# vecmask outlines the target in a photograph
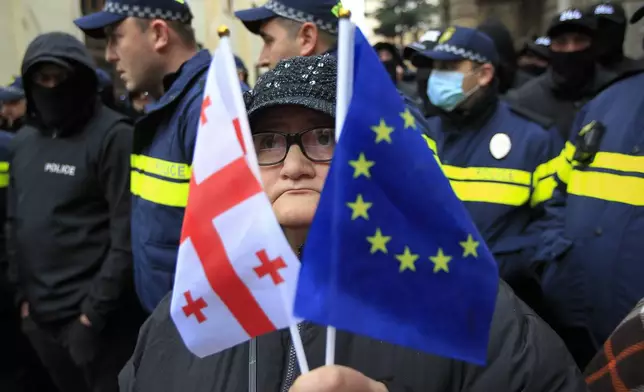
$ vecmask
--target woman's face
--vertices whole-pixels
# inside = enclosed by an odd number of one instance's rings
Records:
[[[284,161],[278,164],[267,166],[260,166],[261,175],[265,190],[271,202],[279,223],[284,227],[289,228],[307,227],[311,224],[320,198],[320,194],[329,169],[329,163],[316,163],[307,158],[298,145],[292,144],[289,149]],[[330,116],[316,111],[297,106],[281,106],[264,110],[253,123],[253,134],[273,131],[288,134],[297,134],[304,130],[317,129],[334,129],[334,120]],[[317,151],[311,150],[310,155],[325,149],[332,149],[335,143],[333,134],[327,131],[317,133],[314,140],[320,143]],[[262,142],[256,141],[256,150],[260,157],[262,146],[257,144]],[[310,146],[312,140],[307,141],[303,140],[303,144]]]

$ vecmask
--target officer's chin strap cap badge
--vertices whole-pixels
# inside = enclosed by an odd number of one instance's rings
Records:
[[[491,154],[495,159],[500,160],[506,157],[509,153],[512,145],[510,137],[504,133],[496,133],[492,138],[490,142],[490,150]]]

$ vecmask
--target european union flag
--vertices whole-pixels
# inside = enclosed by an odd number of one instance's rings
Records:
[[[498,287],[497,265],[476,229],[463,205],[457,198],[423,138],[411,114],[364,36],[356,28],[353,93],[346,119],[334,156],[314,221],[308,233],[295,305],[295,315],[313,322],[438,355],[481,364],[485,364],[489,333]]]

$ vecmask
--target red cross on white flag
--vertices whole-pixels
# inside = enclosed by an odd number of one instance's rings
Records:
[[[195,355],[202,357],[216,353],[260,335],[293,325],[292,309],[299,270],[299,262],[286,240],[272,210],[270,202],[263,190],[241,91],[228,38],[223,36],[208,73],[193,163],[189,197],[184,220],[171,307],[171,315],[186,345]]]

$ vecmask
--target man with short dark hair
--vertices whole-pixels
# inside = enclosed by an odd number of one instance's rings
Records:
[[[259,61],[259,65],[274,68],[279,61],[298,56],[308,56],[324,54],[337,54],[338,14],[340,3],[336,0],[270,0],[265,4],[259,7],[238,11],[235,14],[244,24],[249,31],[255,34],[260,35],[264,42]],[[429,130],[419,107],[408,95],[401,93],[406,104],[415,118],[420,130],[429,137]],[[429,140],[428,145],[436,154],[435,143]]]
[[[172,286],[182,222],[187,199],[192,160],[207,71],[212,58],[206,49],[199,51],[191,24],[192,14],[187,2],[171,0],[107,0],[103,11],[74,20],[76,25],[92,37],[107,38],[106,60],[114,65],[129,92],[147,92],[154,102],[146,107],[146,114],[138,121],[135,129],[132,162],[132,235],[136,286],[139,298],[146,309],[151,312]]]
[[[272,68],[282,59],[298,56],[309,56],[334,51],[337,45],[338,23],[334,10],[338,2],[334,0],[270,0],[261,7],[238,11],[234,14],[241,20],[249,31],[260,36],[264,43],[258,62],[260,66]]]

